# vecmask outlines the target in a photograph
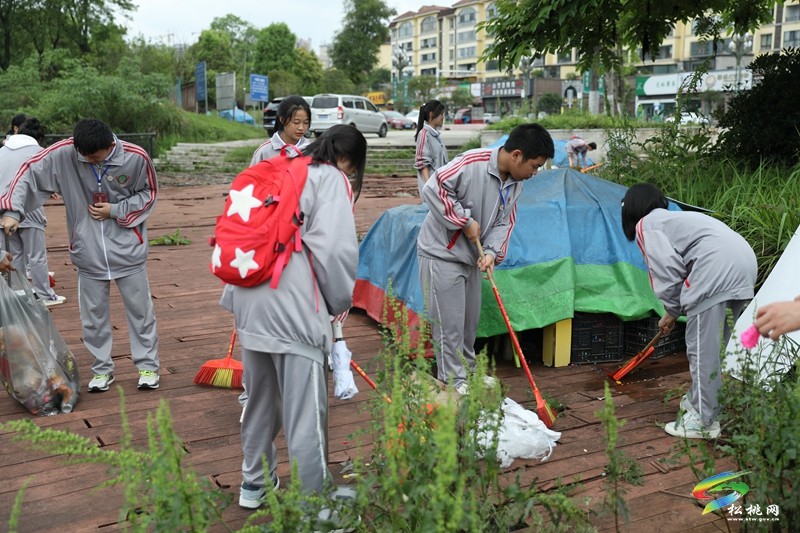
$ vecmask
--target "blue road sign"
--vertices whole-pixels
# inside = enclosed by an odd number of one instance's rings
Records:
[[[199,101],[207,99],[207,92],[206,69],[206,62],[202,61],[196,65],[196,99],[199,103]]]
[[[250,74],[250,90],[251,100],[267,102],[269,101],[268,91],[269,85],[269,80],[268,76],[257,74]]]

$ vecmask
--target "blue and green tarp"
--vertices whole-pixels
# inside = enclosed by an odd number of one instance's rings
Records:
[[[543,327],[573,316],[575,312],[613,313],[624,320],[633,320],[664,311],[651,289],[644,260],[635,243],[627,241],[621,229],[620,204],[626,190],[623,186],[571,169],[542,171],[526,183],[518,204],[517,223],[512,234],[506,259],[495,271],[495,279],[514,328],[518,331]],[[425,315],[423,297],[418,274],[416,239],[428,209],[423,205],[410,205],[389,209],[375,222],[361,244],[354,304],[380,322],[395,321],[390,312],[387,320],[386,305],[388,295],[395,299],[413,324]],[[485,337],[505,333],[506,329],[489,284],[485,280],[478,336]]]

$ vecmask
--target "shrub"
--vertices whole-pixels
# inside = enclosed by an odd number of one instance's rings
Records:
[[[800,48],[784,49],[781,53],[759,55],[748,67],[755,79],[762,79],[749,90],[740,92],[733,97],[726,112],[719,117],[720,136],[718,146],[719,152],[745,161],[752,167],[756,167],[762,162],[796,165],[800,160],[800,108],[798,104],[796,87],[800,87]]]

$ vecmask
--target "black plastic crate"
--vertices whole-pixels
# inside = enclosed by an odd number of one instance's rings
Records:
[[[624,352],[626,356],[634,356],[642,350],[652,339],[658,331],[659,317],[655,316],[639,320],[624,323]],[[685,323],[677,322],[672,332],[661,337],[653,351],[649,358],[656,359],[679,352],[685,352],[686,348],[685,339]]]
[[[624,325],[619,318],[612,314],[602,314],[580,313],[576,312],[572,320],[572,334],[570,362],[574,364],[587,364],[615,362],[623,361]]]

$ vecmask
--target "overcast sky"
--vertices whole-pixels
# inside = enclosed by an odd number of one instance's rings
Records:
[[[311,39],[313,49],[317,50],[321,44],[330,43],[335,32],[340,29],[344,14],[343,1],[339,0],[211,0],[132,0],[138,7],[130,21],[117,20],[128,28],[127,36],[131,37],[142,35],[147,39],[170,44],[191,44],[196,42],[200,32],[209,27],[214,18],[233,14],[251,23],[259,29],[276,22],[285,22],[294,34],[303,39]],[[388,6],[394,8],[398,15],[408,11],[415,11],[426,4],[425,0],[385,0]],[[457,0],[450,0],[436,5],[450,6]]]

